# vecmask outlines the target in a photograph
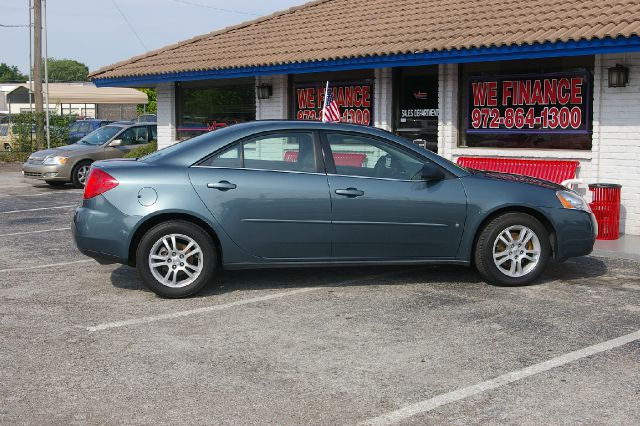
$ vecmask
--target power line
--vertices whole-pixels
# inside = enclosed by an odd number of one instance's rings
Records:
[[[116,0],[112,0],[113,5],[114,5],[122,17],[143,47],[144,49],[148,51],[149,50],[146,46],[137,32],[120,8],[115,1]]]
[[[256,16],[257,17],[262,15],[254,13],[235,10],[216,7],[205,4],[198,3],[185,0],[173,0],[174,2],[188,5],[206,8],[224,12],[236,13],[237,14],[252,16]]]

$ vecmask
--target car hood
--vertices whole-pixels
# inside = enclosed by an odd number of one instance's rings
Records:
[[[564,186],[546,180],[522,175],[489,171],[485,171],[473,170],[474,175],[481,176],[487,179],[493,179],[528,184],[556,191],[566,189]]]
[[[82,153],[93,152],[103,149],[104,148],[100,145],[76,144],[72,144],[50,149],[38,151],[32,154],[31,157],[36,158],[43,158],[47,156],[53,156],[57,155],[70,156],[78,155]]]

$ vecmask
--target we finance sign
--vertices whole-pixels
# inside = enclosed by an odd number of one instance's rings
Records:
[[[470,77],[468,91],[467,133],[566,133],[583,134],[589,132],[591,119],[590,73],[583,72],[554,73],[530,75],[518,75],[491,77]]]
[[[353,82],[330,82],[329,90],[333,90],[333,96],[340,110],[341,122],[368,125],[373,125],[373,82],[368,80]],[[295,86],[295,98],[294,117],[298,120],[321,120],[326,87],[326,82],[319,83],[303,83]]]

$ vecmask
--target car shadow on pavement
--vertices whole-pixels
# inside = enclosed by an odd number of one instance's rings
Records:
[[[334,287],[345,286],[350,287],[374,285],[378,286],[391,285],[409,285],[414,284],[452,286],[472,286],[487,285],[473,268],[458,266],[375,266],[371,267],[353,267],[301,268],[223,271],[217,275],[212,283],[194,297],[205,297],[237,291],[248,290],[285,289],[312,287]],[[606,263],[602,260],[591,257],[571,259],[563,263],[551,262],[542,277],[531,285],[542,285],[559,280],[563,281],[584,280],[605,275],[608,271]],[[149,292],[134,267],[122,266],[112,271],[111,282],[116,288]]]

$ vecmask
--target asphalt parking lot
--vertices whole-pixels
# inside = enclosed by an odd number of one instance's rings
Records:
[[[59,189],[23,181],[15,166],[0,165],[0,422],[4,424],[388,424],[638,424],[640,410],[640,262],[588,257],[551,265],[539,284],[518,289],[486,286],[474,270],[457,267],[406,267],[246,271],[224,272],[204,293],[187,300],[163,300],[144,288],[134,269],[118,265],[102,266],[82,256],[74,247],[69,228],[74,207],[81,201],[81,192],[70,187]]]

